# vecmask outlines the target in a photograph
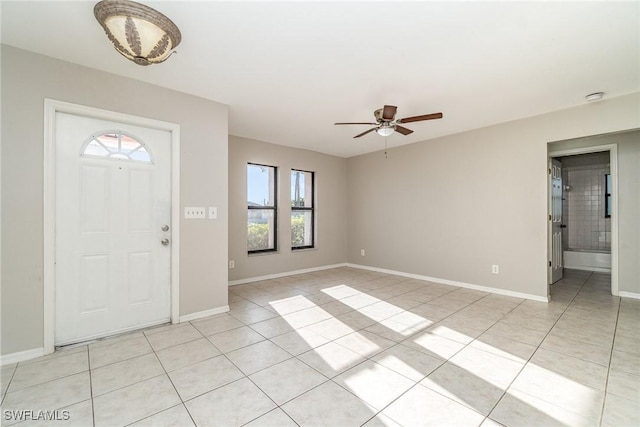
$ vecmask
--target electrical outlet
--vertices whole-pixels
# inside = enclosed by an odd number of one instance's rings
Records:
[[[209,219],[217,219],[217,207],[209,207]]]
[[[203,207],[185,207],[184,210],[184,215],[185,219],[195,219],[206,218],[206,209]]]
[[[361,256],[363,256],[364,258],[365,254],[365,249],[361,249],[360,253],[361,251]]]
[[[234,260],[230,260],[229,263],[229,269],[234,269],[235,267],[235,262]]]
[[[499,265],[492,265],[492,274],[499,274]]]

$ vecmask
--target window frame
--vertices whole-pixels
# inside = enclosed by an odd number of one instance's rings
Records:
[[[316,175],[314,171],[305,170],[292,168],[289,176],[293,176],[293,172],[301,172],[311,174],[311,197],[312,203],[311,207],[301,207],[291,206],[290,221],[293,213],[298,212],[304,213],[309,212],[311,213],[311,245],[294,246],[291,240],[291,251],[310,249],[315,249],[316,245],[316,225],[315,221],[316,193]],[[294,199],[290,196],[290,200]]]
[[[278,252],[278,167],[276,166],[250,162],[248,162],[246,167],[253,166],[264,167],[273,169],[273,206],[250,206],[247,202],[247,226],[248,224],[248,213],[252,210],[273,210],[273,248],[253,250],[249,250],[248,245],[248,234],[247,237],[247,252],[249,255],[254,254],[269,253]],[[246,201],[248,202],[248,191],[247,193]],[[249,183],[247,181],[247,192]]]

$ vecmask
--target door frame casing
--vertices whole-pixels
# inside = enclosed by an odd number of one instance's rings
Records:
[[[170,317],[172,323],[179,323],[179,289],[180,219],[180,128],[178,124],[61,101],[45,98],[44,103],[44,117],[43,214],[44,221],[43,226],[44,244],[43,259],[44,263],[43,280],[44,302],[43,306],[44,334],[43,340],[44,354],[54,353],[55,347],[55,267],[56,181],[56,113],[64,113],[96,119],[112,121],[169,132],[171,136],[171,215],[172,233],[170,279]]]
[[[615,296],[619,296],[618,267],[618,217],[618,147],[618,143],[606,144],[579,148],[555,150],[548,152],[548,164],[550,164],[552,158],[600,152],[609,152],[610,164],[610,172],[612,179],[612,197],[611,234],[611,294]],[[548,227],[548,260],[552,256],[551,225],[551,221],[547,221]],[[548,189],[548,210],[550,210],[552,193],[549,180]],[[550,294],[549,287],[550,278],[548,278],[548,294]]]

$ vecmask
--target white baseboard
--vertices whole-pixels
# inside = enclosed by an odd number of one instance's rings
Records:
[[[621,297],[635,299],[640,299],[640,293],[624,292],[626,291],[619,291],[618,296]]]
[[[8,365],[11,364],[43,356],[44,354],[44,347],[33,349],[9,354],[0,356],[0,366]]]
[[[348,265],[347,263],[342,263],[338,264],[328,265],[323,266],[304,269],[285,272],[272,274],[268,275],[230,281],[227,285],[232,286],[255,282],[277,278],[285,277],[294,275],[307,273],[324,270],[335,268],[344,267]]]
[[[448,285],[471,289],[491,293],[543,302],[549,302],[548,296],[543,297],[531,294],[523,293],[496,288],[445,279],[432,277],[386,269],[356,264],[347,263],[347,266],[350,267],[379,272],[401,276],[415,279],[428,281]]]
[[[200,319],[211,316],[228,312],[230,309],[228,305],[224,306],[211,309],[207,310],[188,314],[180,317],[179,323]]]

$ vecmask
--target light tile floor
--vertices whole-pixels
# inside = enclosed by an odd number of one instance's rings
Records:
[[[600,273],[566,271],[564,279],[552,287],[552,303],[543,303],[350,268],[336,269],[231,287],[229,313],[177,325],[167,325],[57,351],[45,357],[2,367],[2,425],[143,426],[275,426],[316,425],[341,426],[455,425],[459,426],[640,425],[640,301],[610,296],[610,277]],[[56,415],[69,420],[44,422],[10,420],[17,410],[45,411],[59,410]]]

